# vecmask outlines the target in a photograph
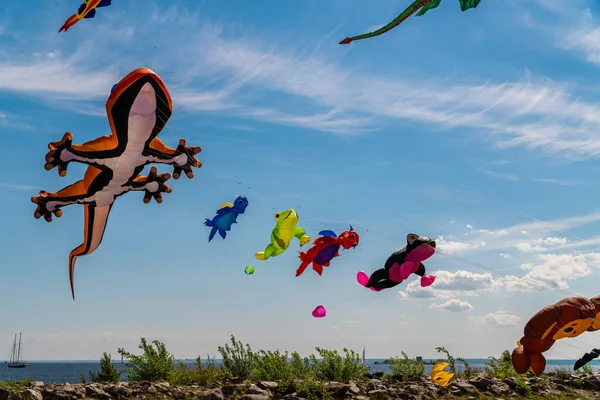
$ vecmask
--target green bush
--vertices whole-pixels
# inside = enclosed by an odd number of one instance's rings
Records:
[[[171,384],[209,386],[214,384],[227,375],[226,372],[222,367],[215,365],[215,359],[208,356],[206,364],[203,364],[200,357],[196,358],[194,368],[190,368],[185,364],[180,362],[178,367],[174,369],[169,377],[169,381]]]
[[[352,379],[360,379],[364,377],[367,371],[366,367],[362,365],[361,360],[358,354],[352,350],[344,349],[344,358],[335,350],[328,350],[316,347],[317,351],[322,360],[317,360],[315,355],[311,354],[309,358],[314,367],[314,373],[316,378],[323,381],[332,381],[345,382]]]
[[[252,375],[253,380],[268,381],[280,381],[289,380],[293,377],[293,373],[291,365],[288,361],[288,352],[280,353],[279,350],[273,351],[267,351],[261,350],[257,353],[255,353],[255,363]]]
[[[32,377],[27,377],[29,378],[22,378],[14,380],[8,379],[7,378],[4,382],[0,381],[0,388],[12,389],[14,390],[26,388],[30,386],[33,381],[34,381]]]
[[[125,370],[128,374],[128,380],[133,381],[143,380],[150,381],[164,381],[168,380],[175,370],[175,356],[168,352],[164,344],[155,339],[150,346],[145,338],[141,338],[141,342],[138,347],[142,350],[142,355],[135,355],[128,352],[121,348],[118,349],[119,354],[128,360],[125,364]]]
[[[293,352],[290,361],[289,359],[289,364],[291,371],[293,377],[301,379],[306,379],[310,377],[314,376],[315,365],[311,363],[311,360],[307,357],[302,358],[297,352]]]
[[[327,392],[322,382],[313,378],[309,378],[304,380],[300,383],[296,385],[296,392],[298,396],[307,400],[332,400],[333,398],[331,394]]]
[[[524,379],[520,377],[519,376],[516,380],[515,378],[516,387],[515,391],[520,394],[524,396],[528,396],[532,394],[532,390],[530,386],[526,383]]]
[[[512,364],[512,357],[509,351],[505,350],[502,354],[500,358],[488,357],[490,361],[484,362],[487,367],[485,372],[489,377],[493,377],[503,379],[518,376]]]
[[[256,361],[256,357],[247,343],[244,349],[244,346],[241,341],[236,341],[234,335],[231,335],[231,346],[227,343],[223,346],[219,346],[218,350],[222,357],[224,367],[235,377],[242,379],[249,379],[252,375]]]
[[[92,382],[105,383],[118,383],[120,379],[123,372],[116,369],[112,363],[111,355],[104,352],[101,360],[100,361],[100,372],[89,371],[89,375]]]
[[[425,367],[422,361],[411,360],[406,353],[402,350],[402,358],[396,357],[392,357],[389,361],[389,367],[393,374],[393,375],[406,376],[420,378],[424,376]]]
[[[578,369],[575,373],[578,375],[583,374],[593,374],[594,372],[594,371],[591,365],[587,364],[585,364],[582,368]]]
[[[443,353],[447,356],[447,360],[438,360],[438,362],[448,362],[451,372],[453,372],[457,375],[461,375],[461,372],[463,376],[469,377],[473,374],[470,366],[465,359],[461,357],[455,358],[450,354],[448,350],[443,347],[436,347],[436,351],[439,353]],[[458,371],[457,372],[456,365],[456,361],[461,361],[464,365],[464,371]]]

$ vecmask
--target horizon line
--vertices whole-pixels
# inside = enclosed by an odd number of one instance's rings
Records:
[[[31,360],[22,360],[26,363],[45,362],[100,362],[100,359],[61,359],[63,360],[55,359],[33,359]],[[567,358],[553,359],[547,358],[546,361],[575,361],[575,358]],[[465,357],[465,360],[489,360],[489,357]],[[176,358],[175,361],[195,361],[198,357],[192,358]],[[388,360],[393,357],[387,358],[365,358],[365,361],[370,360]],[[425,361],[444,359],[445,358],[432,358],[420,357]],[[120,364],[122,362],[118,359],[111,359],[112,363]],[[223,359],[219,358],[210,359],[216,361],[223,361]],[[208,361],[208,358],[202,358],[202,361]],[[123,362],[124,363],[129,359],[124,359]],[[410,359],[416,359],[416,356]]]

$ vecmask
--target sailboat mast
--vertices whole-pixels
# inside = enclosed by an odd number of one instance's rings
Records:
[[[363,366],[365,363],[365,347],[363,347],[362,362]]]
[[[17,361],[20,362],[21,360],[21,351],[22,337],[22,333],[20,333],[19,336],[19,344],[18,348]]]
[[[15,334],[13,345],[11,353],[10,360],[11,363],[15,361],[14,360],[16,349],[16,345],[17,335]]]

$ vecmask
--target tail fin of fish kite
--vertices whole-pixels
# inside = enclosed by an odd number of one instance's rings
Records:
[[[210,227],[212,227],[212,229],[209,236],[209,242],[213,239],[218,230],[218,229],[212,221],[213,220],[207,219],[206,218],[204,225]]]
[[[298,252],[299,254],[299,258],[300,258],[302,262],[300,266],[298,268],[296,272],[296,277],[300,276],[306,269],[311,262],[311,261],[313,261],[308,258],[308,254],[305,252]]]

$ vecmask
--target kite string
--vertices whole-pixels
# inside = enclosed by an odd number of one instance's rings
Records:
[[[496,269],[490,268],[480,263],[473,262],[463,258],[455,256],[449,253],[444,252],[440,250],[437,251],[446,256],[484,269],[493,272],[506,276],[510,276]],[[562,289],[546,285],[538,281],[532,280],[526,278],[518,277],[514,275],[509,275],[527,283],[536,285],[575,296],[581,296],[578,294]],[[396,243],[400,242],[401,243],[403,239],[380,233],[360,224],[354,224],[357,226],[362,226],[365,230],[365,231],[390,240]],[[219,179],[226,180],[237,184],[241,186],[245,186],[250,191],[259,191],[266,195],[266,192],[257,190],[250,186],[240,181],[229,178],[216,178]],[[311,213],[330,218],[331,216],[314,211]],[[539,222],[542,222],[534,218],[523,213],[524,215]],[[351,223],[347,221],[343,221],[350,225]],[[166,125],[166,121],[160,120]],[[156,109],[161,113],[160,109]],[[187,152],[187,148],[183,151]]]
[[[487,270],[501,275],[505,277],[511,276],[531,284],[546,288],[551,290],[560,291],[575,296],[579,296],[578,294],[558,288],[549,286],[537,281],[506,274],[500,271],[472,261],[438,250],[439,253],[446,256]],[[256,191],[263,194],[267,194],[265,191],[259,190],[238,180],[221,176],[213,175],[218,179],[236,184],[240,186],[245,186],[250,191]],[[390,235],[383,234],[358,224],[354,222],[354,225],[363,227],[365,232],[373,234],[377,236],[385,238],[394,242],[402,241],[398,238]],[[587,352],[587,349],[574,343],[564,342],[565,345],[582,351]],[[521,214],[530,219],[540,223],[545,224],[544,221],[539,220],[524,213]],[[331,216],[313,211],[313,213],[327,218],[331,218]],[[547,354],[556,354],[557,350],[544,352]],[[477,194],[483,198],[481,194],[473,191],[473,193]],[[350,222],[338,220],[341,222],[350,224]],[[592,347],[584,342],[587,348]],[[564,323],[559,316],[559,319],[564,326]],[[583,341],[580,336],[576,338]],[[160,120],[166,125],[166,121]],[[580,238],[576,238],[579,240],[584,240]],[[183,150],[187,152],[187,148]]]

